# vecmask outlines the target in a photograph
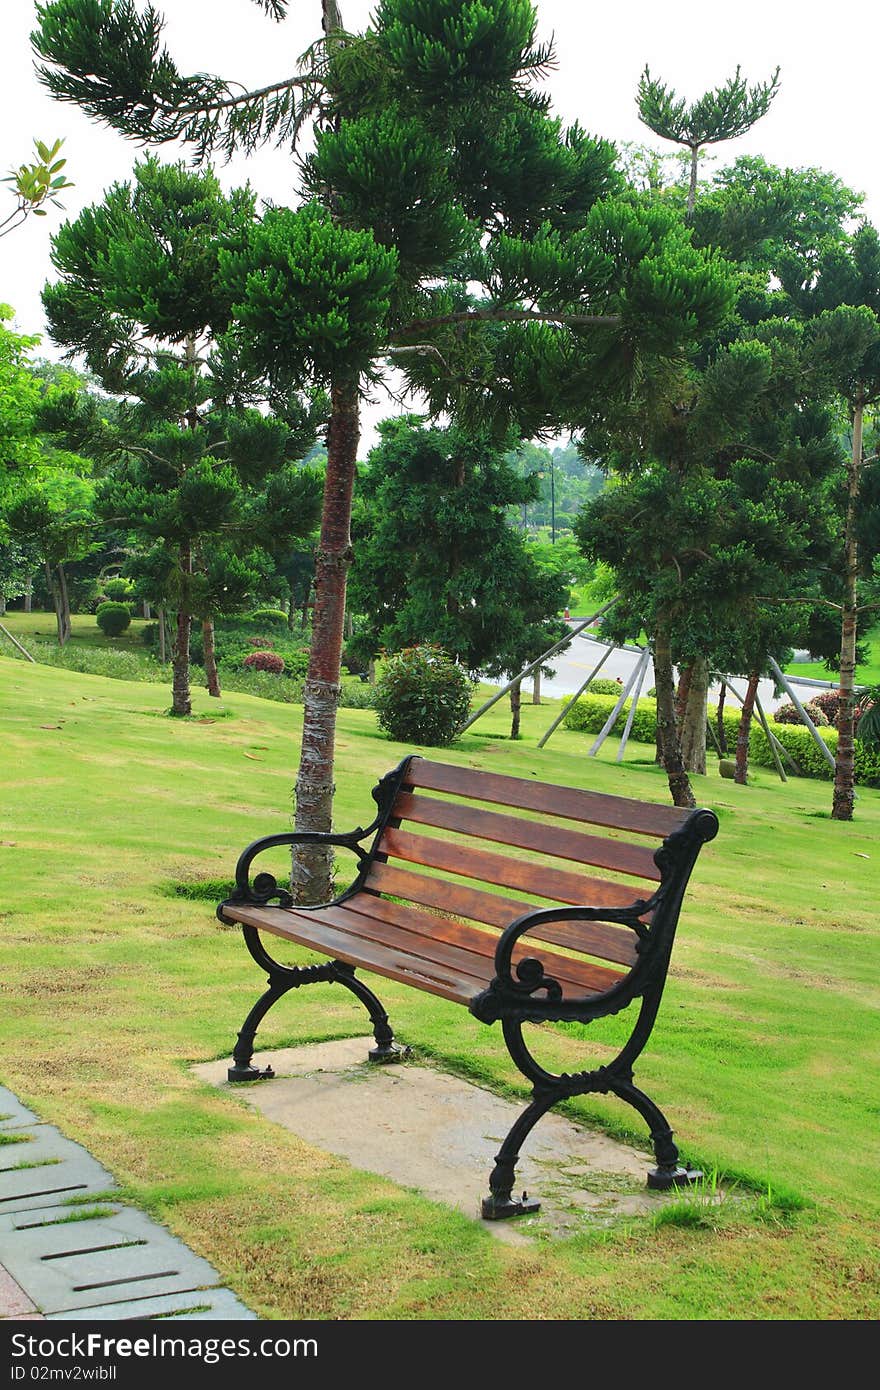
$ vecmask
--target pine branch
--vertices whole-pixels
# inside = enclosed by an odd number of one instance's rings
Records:
[[[592,315],[524,309],[486,309],[456,312],[431,318],[414,320],[397,331],[394,337],[406,337],[414,333],[422,334],[434,328],[470,322],[525,321],[552,322],[578,326],[619,326],[623,319],[618,314]]]
[[[79,0],[55,0],[36,7],[40,26],[31,34],[39,78],[57,99],[77,104],[89,115],[134,140],[153,145],[179,140],[195,145],[197,160],[203,160],[217,148],[228,158],[239,148],[247,152],[273,139],[277,145],[295,140],[305,119],[315,110],[323,90],[316,72],[310,70],[253,90],[233,90],[234,85],[213,74],[182,75],[162,42],[164,18],[149,4],[139,13],[134,0],[93,0],[86,6]],[[285,17],[288,0],[255,0],[277,20]]]

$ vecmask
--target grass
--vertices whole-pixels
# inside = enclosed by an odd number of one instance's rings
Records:
[[[288,827],[302,709],[232,693],[219,704],[197,689],[193,720],[168,720],[166,689],[1,658],[0,711],[6,784],[0,828],[0,993],[0,1082],[113,1171],[125,1194],[188,1242],[263,1319],[866,1320],[880,1315],[877,1067],[880,1038],[877,984],[880,792],[861,789],[853,824],[830,821],[830,787],[758,769],[748,788],[712,776],[694,779],[697,798],[720,816],[721,834],[703,853],[688,896],[658,1023],[635,1075],[669,1115],[686,1161],[753,1196],[718,1213],[629,1221],[536,1245],[499,1242],[476,1221],[319,1150],[193,1076],[190,1064],[225,1055],[263,984],[237,933],[220,927],[210,900],[180,896],[175,885],[227,880],[241,847],[261,834]],[[659,801],[669,796],[650,749],[631,743],[618,766],[614,739],[590,760],[585,737],[559,728],[542,751],[535,746],[559,706],[523,704],[523,738],[510,744],[505,699],[441,756],[446,760]],[[451,1004],[384,981],[379,989],[400,1038],[432,1061],[510,1096],[527,1094],[498,1034]],[[342,709],[338,728],[336,825],[347,829],[369,816],[371,786],[406,751],[379,735],[370,710]],[[259,1039],[264,1049],[365,1033],[366,1017],[346,992],[316,985],[292,995],[269,1014]],[[646,1137],[636,1116],[609,1098],[572,1101],[567,1113],[641,1145]],[[581,1028],[541,1030],[542,1054],[553,1067],[576,1070],[588,1061]],[[624,1036],[621,1020],[611,1020],[607,1041]]]
[[[866,634],[864,640],[868,648],[868,659],[856,667],[855,680],[858,685],[873,685],[880,684],[880,625],[877,625]],[[835,672],[828,669],[822,660],[812,662],[790,662],[786,668],[787,674],[825,681],[835,681],[837,677]]]

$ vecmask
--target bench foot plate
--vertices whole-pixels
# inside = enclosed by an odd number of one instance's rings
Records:
[[[512,1197],[504,1198],[497,1198],[493,1195],[483,1198],[481,1205],[481,1214],[483,1219],[490,1220],[507,1219],[526,1214],[532,1214],[540,1210],[541,1203],[537,1200],[529,1198],[525,1191],[519,1200]]]
[[[396,1044],[382,1044],[369,1051],[368,1056],[369,1061],[375,1064],[383,1064],[396,1063],[408,1059],[411,1055],[411,1049],[407,1046],[400,1046]]]
[[[234,1083],[274,1078],[275,1074],[271,1066],[268,1066],[263,1070],[250,1066],[243,1066],[235,1065],[228,1068],[227,1075],[228,1081]]]
[[[691,1185],[701,1180],[704,1176],[702,1170],[682,1167],[679,1166],[671,1169],[665,1168],[657,1168],[649,1171],[647,1178],[648,1187],[657,1190],[667,1190],[673,1186],[678,1187]]]

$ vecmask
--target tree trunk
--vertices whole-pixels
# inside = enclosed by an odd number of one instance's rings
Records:
[[[675,711],[677,727],[681,729],[685,716],[694,662],[690,662],[680,668],[678,684],[675,699]]]
[[[708,680],[708,664],[705,657],[700,656],[691,663],[686,704],[683,718],[680,727],[680,737],[683,763],[687,771],[703,775],[706,771],[706,732]]]
[[[164,605],[157,608],[158,632],[158,653],[160,664],[164,665],[167,659],[166,646],[166,617]]]
[[[691,222],[695,205],[698,175],[699,146],[693,145],[691,149],[690,176],[686,208],[686,221]]]
[[[0,594],[0,616],[5,616],[7,607],[7,601],[5,595]]]
[[[301,755],[295,790],[295,830],[330,832],[332,825],[335,727],[340,688],[340,673],[347,576],[352,559],[350,524],[359,432],[359,399],[357,378],[334,379],[331,389],[331,414],[327,435],[327,459],[320,538],[316,559],[312,641],[305,687]],[[305,845],[293,848],[291,891],[298,904],[322,903],[332,897],[333,850],[330,846]]]
[[[71,634],[71,619],[69,605],[69,598],[63,564],[53,566],[47,561],[45,567],[47,582],[52,595],[56,621],[57,640],[60,647],[64,647]]]
[[[532,705],[541,705],[541,668],[537,667],[534,673],[533,678]]]
[[[514,740],[518,739],[520,735],[521,701],[521,681],[517,681],[511,686],[509,694],[511,711],[511,727],[510,738]]]
[[[30,614],[32,610],[33,586],[33,577],[29,576],[23,599],[23,611]]]
[[[171,715],[184,718],[192,713],[189,671],[189,647],[191,628],[189,581],[191,570],[191,549],[188,541],[180,544],[179,557],[181,580],[175,638],[172,651],[172,702]]]
[[[856,512],[858,503],[863,437],[863,400],[859,396],[854,407],[852,449],[848,471],[846,516],[844,538],[844,557],[845,577],[841,633],[839,700],[837,720],[838,738],[835,766],[832,812],[832,819],[852,820],[854,803],[854,694],[856,657],[858,554],[856,531]]]
[[[296,590],[295,581],[291,579],[289,588],[288,601],[288,630],[292,632],[295,628],[296,608]]]
[[[221,691],[215,653],[214,624],[213,618],[207,617],[202,619],[203,650],[204,666],[208,695],[214,697],[220,697]]]
[[[659,745],[673,800],[675,806],[692,808],[697,805],[682,760],[674,707],[674,681],[668,630],[663,622],[657,624],[654,645],[654,670],[657,695],[657,724]]]
[[[726,683],[722,682],[719,691],[717,711],[717,735],[720,757],[726,757],[728,752],[724,722],[724,710],[726,690]]]
[[[302,630],[306,629],[308,622],[309,607],[313,583],[312,579],[307,579],[306,584],[300,625]]]
[[[735,763],[734,781],[742,785],[747,785],[749,740],[750,728],[761,673],[757,670],[749,673],[737,736]]]
[[[145,600],[142,603],[142,615],[145,620],[150,620],[152,615],[151,612],[151,604]]]

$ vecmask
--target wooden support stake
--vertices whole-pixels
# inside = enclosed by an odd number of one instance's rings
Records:
[[[588,752],[588,756],[595,756],[607,736],[615,724],[622,708],[634,684],[641,665],[641,661],[635,666],[622,690],[621,694],[599,734]]]

